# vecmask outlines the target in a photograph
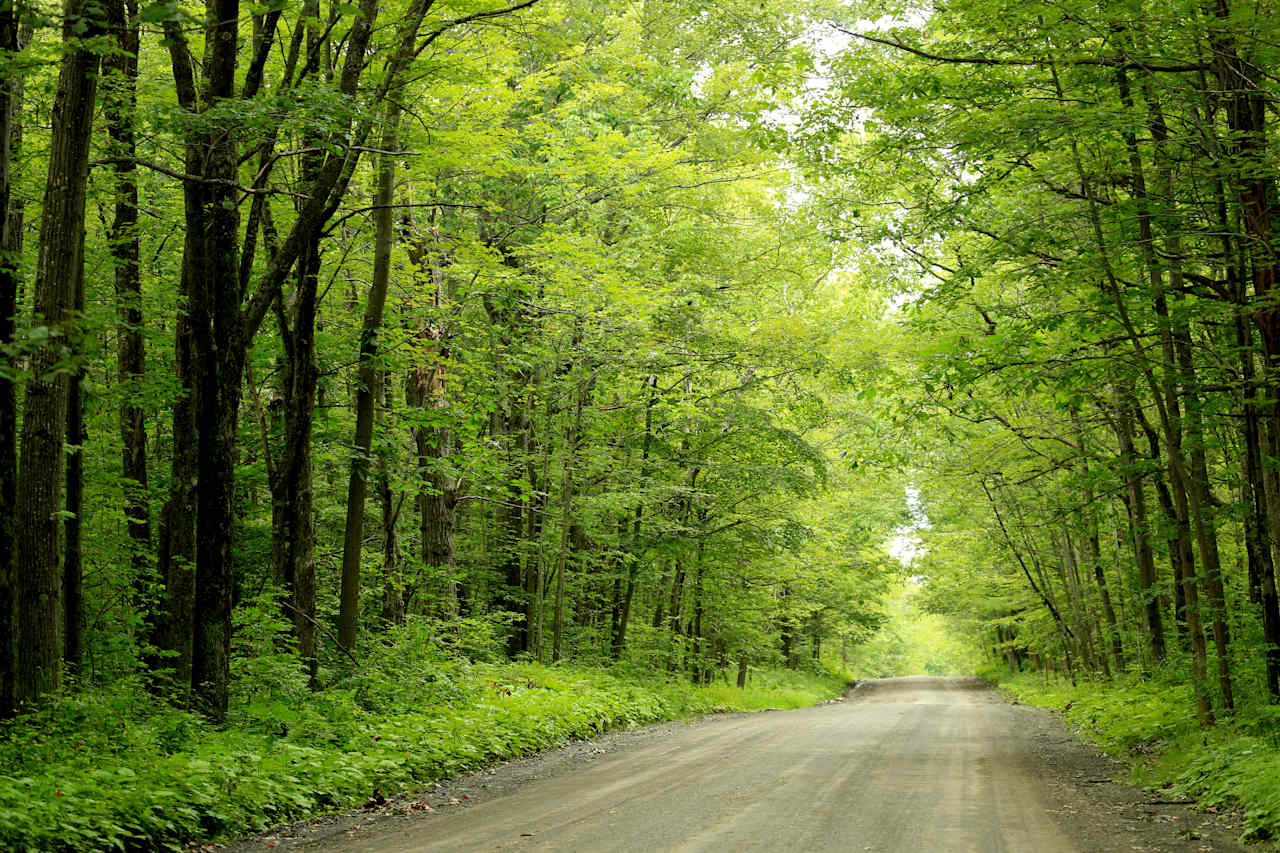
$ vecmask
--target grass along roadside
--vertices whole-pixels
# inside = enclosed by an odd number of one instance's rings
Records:
[[[805,707],[840,694],[846,685],[841,678],[788,671],[755,671],[747,689],[718,684],[702,687],[666,680],[652,672],[513,664],[472,664],[438,661],[414,683],[363,683],[316,693],[270,692],[244,697],[229,726],[215,730],[197,715],[173,710],[134,685],[74,694],[0,728],[0,849],[20,851],[180,849],[189,843],[229,837],[361,802],[373,793],[405,790],[470,769],[608,730],[714,712]]]
[[[1280,709],[1275,706],[1244,707],[1209,731],[1201,731],[1195,718],[1190,684],[1157,676],[1146,680],[1135,676],[1113,683],[1081,682],[1075,687],[1028,673],[1014,677],[1002,676],[998,686],[1008,695],[1026,704],[1060,710],[1065,720],[1081,737],[1113,755],[1127,758],[1131,764],[1130,782],[1169,795],[1196,799],[1202,806],[1237,809],[1244,814],[1244,839],[1252,841],[1280,841]]]

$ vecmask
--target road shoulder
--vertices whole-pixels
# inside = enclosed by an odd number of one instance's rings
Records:
[[[1077,739],[1056,712],[1010,702],[1011,712],[1021,717],[1047,792],[1054,800],[1052,811],[1058,824],[1082,850],[1111,851],[1169,851],[1174,852],[1262,850],[1258,845],[1242,846],[1238,839],[1241,833],[1239,815],[1212,810],[1197,810],[1194,803],[1178,798],[1171,798],[1119,782],[1129,770],[1126,764]]]

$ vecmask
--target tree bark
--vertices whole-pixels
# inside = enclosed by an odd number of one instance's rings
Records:
[[[196,491],[196,561],[192,674],[193,697],[198,708],[219,722],[226,716],[229,692],[233,586],[234,494],[237,429],[247,344],[240,310],[242,298],[239,276],[239,216],[236,184],[238,153],[236,128],[205,117],[188,152],[189,169],[203,180],[197,182],[197,217],[186,226],[198,233],[198,254],[192,261],[190,304],[198,449]],[[239,0],[207,0],[206,47],[203,65],[206,111],[234,96],[239,36]]]
[[[286,311],[281,309],[281,301],[275,302],[284,350],[283,380],[284,426],[283,454],[276,466],[278,481],[273,490],[280,523],[273,528],[274,552],[280,556],[278,571],[292,600],[290,611],[299,654],[312,689],[318,688],[316,589],[312,439],[319,375],[316,359],[315,335],[319,306],[320,234],[313,232],[302,237],[296,265],[296,284]],[[302,73],[316,73],[312,67],[331,46],[319,20],[320,0],[306,0],[303,10],[307,31],[305,38],[309,66]],[[313,150],[302,157],[299,177],[306,196],[314,197],[320,190],[325,155]],[[304,137],[304,148],[316,149],[324,142],[318,132]],[[300,202],[298,212],[300,216],[305,202]]]
[[[523,515],[527,499],[524,488],[518,485],[506,495],[498,513],[501,554],[500,574],[505,582],[501,605],[504,610],[517,615],[508,638],[507,651],[511,658],[529,649],[529,626],[525,617],[524,580],[521,552],[521,545],[525,527]],[[508,466],[513,472],[518,469],[518,442],[521,432],[523,406],[518,400],[508,398],[505,411],[499,415],[502,425],[502,433],[507,446]]]
[[[574,505],[575,495],[574,475],[577,463],[578,446],[581,440],[583,415],[589,394],[590,382],[584,376],[577,381],[572,420],[566,419],[564,468],[561,489],[561,536],[556,570],[553,617],[552,661],[557,662],[562,658],[565,621],[565,599],[571,551],[575,543]],[[575,325],[572,347],[576,352],[582,345],[582,327],[580,319]]]
[[[151,526],[148,490],[147,433],[140,384],[147,374],[141,298],[140,255],[135,129],[139,39],[136,0],[109,6],[117,51],[103,57],[104,110],[116,183],[113,220],[109,230],[109,247],[113,259],[117,322],[117,381],[123,392],[119,418],[122,444],[121,471],[125,496],[124,511],[132,551],[130,561],[141,607],[148,608],[147,591],[151,574]]]
[[[1114,425],[1120,451],[1120,462],[1128,496],[1127,504],[1134,541],[1135,561],[1137,566],[1139,594],[1146,621],[1148,647],[1153,661],[1160,662],[1165,659],[1166,650],[1154,559],[1151,547],[1145,491],[1137,470],[1137,456],[1133,442],[1133,414],[1126,402],[1118,402],[1115,412]]]
[[[174,22],[165,25],[181,105],[191,113],[206,113],[194,124],[187,148],[187,172],[191,177],[184,181],[188,240],[184,256],[184,274],[188,281],[187,315],[192,331],[191,386],[196,431],[194,448],[175,448],[175,457],[191,453],[196,460],[195,503],[196,570],[192,680],[198,705],[215,720],[224,720],[227,708],[231,625],[234,466],[238,414],[247,350],[267,311],[280,300],[282,283],[299,260],[305,258],[344,196],[373,123],[372,117],[333,131],[332,141],[345,152],[327,154],[290,231],[276,248],[252,296],[243,292],[238,257],[237,127],[234,121],[215,120],[213,106],[234,96],[238,39],[239,0],[207,0],[204,85],[197,98],[194,67],[182,29]],[[345,58],[337,76],[339,92],[351,99],[357,95],[378,10],[378,0],[361,0],[346,37]],[[379,102],[395,86],[417,49],[417,35],[428,0],[414,0],[397,27],[397,47],[388,59],[372,101]],[[245,98],[258,93],[252,66],[245,82]]]
[[[382,589],[381,618],[384,626],[395,626],[404,624],[406,615],[401,572],[402,565],[397,528],[398,512],[391,486],[387,460],[379,459],[377,485],[380,509],[382,540]]]
[[[316,586],[315,574],[311,442],[318,376],[315,359],[315,330],[320,262],[318,241],[309,240],[298,257],[297,282],[289,311],[279,311],[280,332],[285,351],[283,370],[283,424],[282,451],[275,464],[275,479],[273,483],[273,552],[276,562],[276,576],[282,579],[289,602],[285,615],[291,619],[300,657],[313,690],[317,685]]]
[[[456,450],[453,432],[447,421],[448,416],[449,318],[453,310],[442,235],[436,228],[429,228],[411,244],[410,258],[419,286],[430,294],[425,308],[428,315],[420,321],[417,333],[420,350],[416,357],[418,363],[410,373],[406,389],[406,403],[420,410],[421,419],[413,430],[420,487],[418,494],[420,555],[431,583],[428,591],[432,600],[429,606],[439,617],[452,618],[458,616],[459,606],[455,548],[456,509],[461,485],[458,477],[450,470]],[[516,429],[524,430],[526,426],[521,419]],[[406,213],[406,225],[411,223]]]
[[[356,421],[354,445],[351,459],[342,558],[339,627],[339,641],[345,648],[352,649],[357,639],[360,571],[365,504],[367,495],[376,400],[381,391],[382,375],[378,364],[379,340],[390,277],[391,254],[394,241],[393,206],[396,177],[396,156],[400,111],[398,104],[391,102],[387,108],[382,139],[383,154],[379,155],[376,191],[373,198],[375,227],[373,276],[363,316],[359,350],[359,361],[355,407]],[[386,550],[384,547],[384,574],[392,569],[385,564]],[[384,593],[384,620],[388,616]],[[387,535],[384,517],[384,540]]]
[[[695,556],[693,595],[693,617],[691,626],[692,646],[691,652],[693,660],[690,668],[695,683],[709,683],[713,673],[704,661],[704,648],[703,619],[705,610],[704,605],[704,583],[702,547],[700,543]]]
[[[1222,573],[1214,506],[1215,502],[1210,485],[1205,448],[1205,440],[1197,380],[1192,358],[1189,329],[1180,328],[1175,333],[1186,411],[1187,440],[1189,445],[1189,487],[1195,536],[1205,575],[1204,583],[1217,661],[1218,683],[1225,711],[1230,712],[1235,708],[1229,648],[1230,643],[1225,588]]]
[[[1084,479],[1083,495],[1084,503],[1083,513],[1085,526],[1084,547],[1084,558],[1097,588],[1109,637],[1111,653],[1117,670],[1122,672],[1126,667],[1122,635],[1102,563],[1097,507],[1087,454],[1082,459],[1082,472]],[[1083,448],[1084,444],[1083,431],[1077,423],[1076,433]]]
[[[21,48],[16,0],[0,3],[0,50],[6,57],[0,72],[0,246],[0,346],[7,348],[15,342],[23,222],[20,205],[13,194],[13,166],[19,149],[22,78],[13,61]],[[18,437],[17,430],[17,387],[9,370],[0,370],[0,719],[10,717],[16,710],[17,651],[16,646],[17,605],[16,546],[16,520]],[[3,367],[12,368],[11,359],[5,355]]]
[[[627,634],[640,556],[640,536],[642,528],[644,506],[643,501],[638,501],[634,510],[629,546],[627,552],[626,572],[618,602],[618,611],[611,647],[612,659],[620,660],[625,651]],[[648,376],[645,383],[649,390],[644,413],[644,429],[639,480],[642,485],[647,482],[649,475],[649,464],[653,435],[653,411],[658,399],[657,376]],[[619,548],[623,547],[620,537]]]
[[[1256,377],[1251,332],[1242,312],[1243,307],[1236,312],[1235,325],[1236,341],[1240,352],[1243,393],[1243,418],[1240,425],[1244,450],[1241,488],[1244,507],[1244,523],[1250,587],[1257,590],[1257,601],[1262,614],[1264,646],[1264,663],[1269,695],[1272,703],[1280,702],[1280,599],[1277,595],[1271,540],[1270,495],[1275,494],[1278,486],[1273,469],[1269,465],[1265,470],[1262,461],[1263,438],[1256,401],[1260,390]]]
[[[53,109],[48,174],[33,295],[37,322],[50,330],[50,337],[31,354],[31,377],[25,390],[16,504],[17,638],[16,696],[19,701],[35,701],[61,684],[62,634],[62,585],[58,522],[59,496],[63,479],[63,444],[67,422],[69,381],[59,364],[79,347],[74,310],[76,290],[82,277],[87,173],[99,64],[98,52],[83,46],[85,35],[100,35],[102,22],[85,14],[90,10],[86,0],[65,0],[63,7],[63,41],[67,48],[62,60]]]
[[[63,627],[63,659],[68,675],[78,675],[82,663],[84,651],[83,515],[84,511],[84,466],[83,447],[86,439],[83,404],[84,366],[80,363],[69,377],[66,432],[66,471],[64,536],[62,579]],[[85,302],[82,266],[75,281],[74,315],[77,319],[83,317]]]
[[[380,616],[384,627],[403,625],[406,619],[404,589],[403,565],[398,532],[399,515],[403,500],[397,502],[391,485],[390,454],[385,452],[377,455],[376,486],[380,509],[382,557],[382,587],[383,591]],[[384,371],[374,382],[381,390],[379,416],[391,407],[392,386],[389,373]]]

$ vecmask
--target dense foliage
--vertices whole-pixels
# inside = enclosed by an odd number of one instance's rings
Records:
[[[0,702],[11,743],[55,731],[63,718],[127,705],[149,739],[168,726],[224,727],[231,740],[330,706],[393,716],[415,689],[420,720],[468,720],[432,668],[511,660],[745,683],[753,667],[841,660],[863,673],[944,672],[975,666],[974,642],[1006,670],[1188,687],[1161,693],[1205,731],[1232,717],[1266,742],[1280,695],[1280,311],[1277,307],[1275,110],[1280,26],[1266,7],[1189,0],[1107,3],[523,0],[363,0],[348,2],[64,0],[0,5]],[[425,765],[370,745],[367,760],[404,785]],[[908,577],[883,546],[895,536],[916,541]],[[490,753],[529,749],[515,721]],[[567,708],[562,736],[591,722]],[[283,684],[292,699],[261,703]]]
[[[76,848],[176,844],[316,811],[598,730],[722,707],[811,703],[836,688],[796,675],[793,690],[758,690],[761,668],[816,669],[875,630],[901,568],[880,547],[906,516],[895,465],[848,464],[887,436],[864,389],[885,363],[867,342],[883,330],[886,295],[848,273],[845,249],[794,186],[783,119],[811,75],[813,49],[801,36],[819,10],[799,3],[362,0],[354,2],[68,0],[0,3],[0,319],[0,715],[16,717],[0,729],[0,846]]]
[[[1280,422],[1274,389],[1276,372],[1273,154],[1267,116],[1274,102],[1275,20],[1229,4],[1005,5],[962,1],[923,14],[877,7],[841,29],[848,44],[830,61],[828,93],[797,131],[833,222],[881,250],[872,273],[901,282],[893,416],[916,425],[915,484],[927,523],[916,526],[925,551],[917,566],[933,610],[953,615],[1014,669],[1031,666],[1102,675],[1172,666],[1188,675],[1200,724],[1280,697],[1280,625],[1275,584],[1280,498],[1274,465]]]
[[[461,623],[498,625],[508,657],[639,662],[709,680],[715,668],[787,663],[874,626],[893,564],[879,547],[902,518],[901,501],[881,501],[900,476],[887,466],[858,472],[838,461],[879,429],[857,392],[883,366],[854,341],[875,332],[883,299],[842,274],[842,252],[804,203],[791,198],[783,137],[771,117],[802,88],[811,61],[796,37],[804,22],[787,3],[701,10],[685,4],[411,3],[250,5],[169,3],[68,5],[61,42],[52,9],[10,6],[17,42],[10,65],[10,132],[29,156],[11,158],[12,233],[11,274],[18,303],[7,352],[16,428],[5,458],[21,469],[4,515],[20,518],[3,587],[14,596],[8,704],[30,702],[65,685],[104,685],[131,678],[221,721],[231,713],[242,635],[234,625],[249,603],[275,601],[290,629],[279,637],[315,688],[344,683],[399,625],[429,619],[447,638]],[[50,245],[55,185],[77,183],[57,147],[83,157],[83,244]],[[71,61],[101,66],[97,105],[79,143],[61,114]],[[40,258],[83,251],[83,293],[64,305]]]

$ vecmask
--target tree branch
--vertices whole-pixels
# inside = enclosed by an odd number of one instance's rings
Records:
[[[999,58],[975,56],[945,56],[908,45],[896,39],[883,38],[853,31],[831,24],[834,29],[848,36],[900,50],[928,60],[942,63],[996,66],[1039,67],[1047,65],[1046,60],[1030,58]],[[1162,60],[1147,62],[1138,60],[1101,57],[1085,57],[1076,59],[1058,60],[1060,64],[1075,66],[1093,66],[1111,68],[1136,69],[1152,72],[1168,72],[1175,73],[1209,71],[1213,67],[1205,63],[1170,63]]]

